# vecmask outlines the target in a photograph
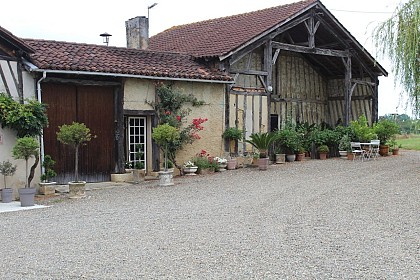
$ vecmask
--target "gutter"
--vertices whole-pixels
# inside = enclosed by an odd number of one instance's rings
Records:
[[[235,81],[226,81],[214,80],[198,79],[180,78],[162,77],[158,77],[142,75],[125,74],[111,73],[100,72],[78,71],[56,70],[52,70],[40,69],[33,65],[26,65],[29,66],[31,72],[53,73],[58,74],[67,74],[80,75],[103,76],[114,77],[133,78],[140,79],[161,80],[182,81],[197,82],[208,83],[229,84],[233,84]]]

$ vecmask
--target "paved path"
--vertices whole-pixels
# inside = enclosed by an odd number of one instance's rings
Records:
[[[51,207],[27,211],[0,213],[0,235],[1,245],[0,279],[420,279],[420,152],[403,151],[401,156],[389,157],[363,163],[337,159],[323,161],[315,160],[272,166],[266,172],[250,168],[202,176],[177,178],[175,187],[156,187],[154,182],[147,185],[123,185],[90,191],[85,199],[56,201]]]

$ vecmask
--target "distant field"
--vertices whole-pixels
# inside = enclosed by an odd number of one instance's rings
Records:
[[[408,135],[407,137],[405,136],[399,136],[397,139],[397,141],[398,145],[402,144],[402,149],[417,150],[419,150],[420,152],[420,135]]]

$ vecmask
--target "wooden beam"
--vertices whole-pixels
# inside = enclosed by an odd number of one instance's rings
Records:
[[[280,53],[281,49],[277,49],[273,57],[272,61],[272,65],[275,65],[278,57]]]
[[[365,95],[361,96],[352,96],[351,99],[352,101],[359,100],[372,100],[374,98],[373,95]],[[332,97],[328,97],[328,101],[341,101],[345,99],[345,97],[343,96],[334,96]]]
[[[231,70],[230,73],[232,74],[236,74],[251,75],[268,76],[268,72],[266,71],[250,70]]]
[[[352,75],[351,68],[351,57],[348,57],[346,61],[345,85],[344,95],[345,95],[343,112],[344,116],[343,117],[344,121],[344,125],[347,126],[350,124],[351,103],[352,88],[351,81],[351,73]]]
[[[4,87],[5,87],[6,93],[10,98],[11,96],[10,89],[9,89],[6,78],[5,79],[5,74],[4,74],[2,66],[1,68],[1,63],[0,66],[0,75],[2,79]]]
[[[272,40],[267,40],[266,45],[265,43],[264,60],[264,67],[267,72],[268,72],[268,76],[266,76],[266,83],[265,87],[267,94],[267,131],[270,131],[271,127],[271,94],[273,89],[272,82],[272,76],[273,70],[272,57],[273,57],[271,44]],[[270,87],[271,89],[268,88]]]
[[[273,48],[275,48],[289,51],[310,54],[322,55],[338,57],[347,57],[350,55],[348,51],[335,50],[331,49],[327,49],[313,48],[300,46],[282,43],[273,41],[272,44]]]
[[[48,77],[43,81],[46,82],[51,82],[65,84],[81,85],[96,86],[120,86],[122,82],[110,81],[105,81],[89,80],[69,79],[49,77]]]
[[[18,81],[17,87],[19,100],[22,105],[24,103],[23,84],[23,74],[22,63],[23,65],[22,59],[22,55],[21,51],[18,51],[17,69]]]
[[[365,81],[356,79],[352,79],[352,82],[358,84],[363,85],[376,86],[376,83]]]
[[[123,105],[124,95],[123,84],[119,87],[114,87],[114,109],[115,107],[114,117],[116,121],[115,132],[115,152],[116,164],[114,172],[119,173],[123,173],[125,170],[125,164],[126,158],[125,160],[124,141],[125,137],[124,136],[124,110]]]

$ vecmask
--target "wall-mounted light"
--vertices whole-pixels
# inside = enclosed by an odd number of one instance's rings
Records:
[[[105,32],[99,35],[102,37],[103,37],[103,43],[107,45],[108,47],[109,41],[109,37],[113,35],[106,33],[108,32]]]

